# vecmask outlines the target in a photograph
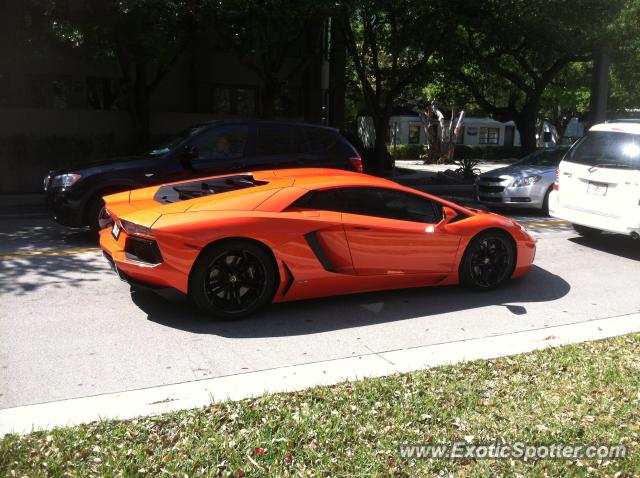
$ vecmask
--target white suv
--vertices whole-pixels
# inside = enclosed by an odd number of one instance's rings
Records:
[[[574,145],[564,157],[559,166],[555,185],[549,199],[549,211],[551,216],[572,222],[577,233],[584,235],[594,235],[606,231],[630,235],[636,239],[640,238],[640,123],[606,123],[593,126],[585,136]]]

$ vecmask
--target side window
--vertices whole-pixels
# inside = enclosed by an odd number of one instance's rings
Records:
[[[309,209],[326,210],[406,221],[435,224],[442,219],[441,206],[428,199],[413,194],[391,189],[363,187],[352,187],[350,188],[340,188],[314,192],[298,200],[295,206]]]
[[[334,133],[332,131],[321,128],[306,128],[308,142],[309,144],[309,150],[313,152],[325,150],[331,148],[335,144],[336,140]]]
[[[240,125],[228,125],[214,128],[203,133],[195,138],[191,146],[197,148],[198,157],[193,161],[196,167],[199,161],[234,160],[243,158],[248,132],[248,127]]]
[[[256,155],[265,156],[288,154],[292,153],[292,130],[289,126],[273,125],[258,125],[257,130]]]

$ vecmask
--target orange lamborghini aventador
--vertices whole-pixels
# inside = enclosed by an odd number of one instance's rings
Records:
[[[226,175],[174,183],[105,196],[106,208],[114,223],[100,232],[100,245],[121,278],[131,283],[160,288],[171,287],[189,295],[200,308],[220,318],[231,319],[246,316],[268,303],[377,290],[461,283],[473,289],[488,290],[531,270],[535,252],[535,240],[517,223],[499,215],[468,209],[384,179],[346,171],[323,169],[291,169]]]

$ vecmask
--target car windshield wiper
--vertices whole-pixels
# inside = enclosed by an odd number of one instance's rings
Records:
[[[631,169],[631,167],[632,166],[621,163],[599,163],[589,168],[589,172],[591,172],[596,169],[598,168],[605,167],[616,168]]]

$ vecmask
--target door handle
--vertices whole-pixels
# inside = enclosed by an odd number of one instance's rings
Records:
[[[370,228],[369,227],[361,226],[354,226],[354,229],[357,230],[370,230]]]

